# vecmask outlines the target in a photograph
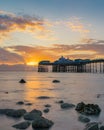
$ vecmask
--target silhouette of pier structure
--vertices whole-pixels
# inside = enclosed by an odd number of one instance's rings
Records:
[[[49,71],[49,66],[53,67],[52,68],[51,71],[54,72],[77,72],[75,73],[79,72],[92,73],[104,73],[104,59],[94,59],[92,60],[88,59],[82,60],[84,59],[77,59],[73,60],[67,59],[62,56],[62,57],[57,60],[53,62],[47,61],[48,60],[44,61],[40,61],[38,65],[38,72],[49,72],[50,70]]]

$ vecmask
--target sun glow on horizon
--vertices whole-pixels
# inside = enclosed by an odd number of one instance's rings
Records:
[[[38,65],[38,62],[32,61],[25,63],[30,66],[33,66]]]

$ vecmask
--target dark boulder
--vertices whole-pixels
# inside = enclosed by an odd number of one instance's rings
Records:
[[[35,113],[26,113],[24,116],[25,121],[26,120],[31,120],[29,121],[34,120],[39,117],[40,117],[40,115]]]
[[[59,106],[63,109],[66,109],[76,107],[74,106],[76,105],[67,103],[63,103]]]
[[[58,80],[54,80],[51,82],[56,83],[60,83],[60,81]]]
[[[39,115],[40,116],[42,116],[42,112],[40,110],[34,109],[29,113],[35,113]]]
[[[46,104],[45,107],[51,107],[51,105],[50,104]]]
[[[36,98],[40,99],[49,99],[51,97],[45,96],[40,96]]]
[[[26,110],[24,109],[20,109],[16,110],[12,109],[11,110],[7,110],[6,113],[6,115],[11,117],[18,118],[22,117],[26,112]]]
[[[82,114],[89,115],[98,115],[101,111],[100,107],[96,104],[86,104],[82,102],[80,103],[78,103],[75,109],[76,111]]]
[[[13,127],[17,129],[27,129],[30,125],[32,123],[25,121],[20,123],[19,123],[12,126]]]
[[[49,112],[49,108],[47,108],[43,110],[44,113],[48,113]]]
[[[90,123],[89,123],[86,125],[84,130],[99,130],[99,127],[97,122],[92,122]]]
[[[18,82],[21,83],[25,83],[27,82],[23,79],[22,79]]]
[[[60,103],[61,104],[65,102],[62,100],[60,100],[56,103]]]
[[[5,92],[5,94],[8,94],[8,92]]]
[[[84,123],[86,123],[90,122],[90,119],[84,116],[80,116],[79,115],[78,120]]]
[[[54,123],[50,120],[47,119],[43,117],[41,117],[36,119],[32,122],[32,126],[34,129],[38,128],[42,129],[46,128],[50,128]]]
[[[15,104],[19,105],[23,105],[25,103],[22,101],[20,101]]]
[[[75,109],[76,111],[81,112],[82,112],[85,106],[85,103],[81,102],[82,103],[78,103]]]
[[[0,109],[0,114],[2,114],[6,115],[6,113],[10,111],[14,111],[14,109]]]
[[[24,105],[30,106],[33,104],[31,103],[27,103]]]
[[[41,115],[42,117],[42,112],[39,110],[34,109],[33,111],[32,109],[32,111],[25,114],[24,117],[25,120],[34,120],[40,117]]]
[[[100,126],[100,130],[104,130],[104,126]]]

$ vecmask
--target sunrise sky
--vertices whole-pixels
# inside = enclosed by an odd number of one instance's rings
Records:
[[[104,0],[0,0],[0,64],[11,64],[9,65],[18,64],[37,65],[39,61],[43,60],[47,60],[54,61],[62,55],[70,59],[81,58],[92,58],[90,59],[99,58],[104,58]]]

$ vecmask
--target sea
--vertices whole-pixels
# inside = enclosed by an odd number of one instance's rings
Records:
[[[79,121],[78,118],[81,115],[77,112],[76,112],[75,108],[65,109],[61,108],[59,103],[56,103],[61,100],[62,100],[67,103],[71,103],[76,105],[80,102],[98,104],[102,110],[99,116],[89,116],[92,122],[95,121],[99,122],[103,124],[104,122],[104,74],[96,73],[58,73],[46,72],[24,71],[1,71],[0,74],[0,109],[3,108],[7,108],[20,109],[22,108],[27,110],[28,112],[34,109],[37,109],[42,111],[45,118],[52,120],[55,124],[49,129],[52,130],[82,130],[84,129],[86,124]],[[0,130],[14,130],[16,129],[11,126],[21,122],[25,120],[23,118],[17,119],[11,118],[4,115],[0,115]],[[50,110],[48,113],[44,113],[43,111],[45,108],[46,103],[51,105]],[[26,83],[25,84],[21,84],[19,83],[20,79],[25,79]],[[46,99],[39,99],[40,96],[47,96],[50,98]],[[19,101],[23,101],[24,103],[23,105],[19,105],[15,104]],[[55,83],[51,82],[54,80],[60,80],[60,83]],[[31,125],[27,130],[33,130]],[[26,105],[26,103],[32,103],[32,105]]]

